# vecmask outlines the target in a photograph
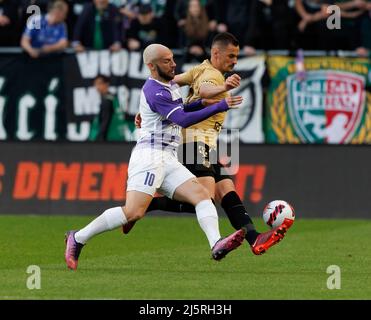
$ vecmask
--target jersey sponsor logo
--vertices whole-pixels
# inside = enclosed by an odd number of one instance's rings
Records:
[[[219,133],[220,132],[222,128],[222,124],[218,122],[215,122],[214,129]]]

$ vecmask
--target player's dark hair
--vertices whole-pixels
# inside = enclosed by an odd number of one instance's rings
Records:
[[[109,84],[110,82],[110,78],[102,74],[98,74],[95,78],[94,81],[98,79],[101,79],[104,83]]]
[[[213,47],[216,45],[220,45],[224,47],[226,47],[230,44],[234,46],[239,46],[239,42],[236,37],[232,34],[227,32],[223,32],[218,34],[213,38],[211,47]]]

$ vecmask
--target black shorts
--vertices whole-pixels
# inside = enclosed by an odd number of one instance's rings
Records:
[[[189,170],[197,177],[207,177],[209,176],[214,178],[216,183],[222,180],[227,179],[232,179],[229,175],[225,174],[225,170],[221,170],[225,167],[219,162],[217,158],[217,154],[216,150],[210,149],[209,145],[199,142],[192,142],[185,144],[181,145],[181,159],[184,166]]]

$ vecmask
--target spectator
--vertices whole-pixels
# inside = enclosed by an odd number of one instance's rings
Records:
[[[100,112],[93,120],[91,127],[89,138],[90,141],[130,141],[135,140],[135,130],[134,117],[127,114],[120,106],[117,96],[110,93],[110,83],[109,78],[103,75],[98,75],[94,81],[94,85],[101,98],[100,107]]]
[[[26,26],[27,21],[33,16],[38,13],[30,9],[35,9],[31,6],[37,6],[38,10],[39,8],[41,14],[46,14],[47,12],[48,6],[51,2],[48,0],[18,0],[19,9],[20,15],[20,23],[19,27],[20,37],[23,32],[23,31]]]
[[[298,25],[298,29],[301,34],[299,36],[302,40],[299,46],[305,49],[326,50],[354,50],[361,44],[360,35],[360,28],[359,26],[361,17],[365,10],[366,2],[362,0],[340,1],[335,3],[341,10],[341,29],[335,28],[329,29],[327,25],[327,18],[331,15],[327,11],[328,6],[333,3],[331,0],[296,0],[296,8],[301,20]]]
[[[108,0],[94,0],[93,3],[86,4],[81,14],[78,19],[75,27],[72,45],[77,52],[82,52],[87,49],[85,48],[98,50],[109,49],[112,51],[117,51],[121,49],[120,22],[120,15],[117,7],[112,4],[110,4]]]
[[[209,32],[209,20],[205,8],[201,6],[200,1],[198,0],[191,0],[187,3],[189,5],[187,14],[183,28],[183,42],[180,47],[186,47],[186,53],[185,62],[189,62],[195,60],[201,63],[201,62],[207,58],[206,49],[204,48],[210,44],[206,42],[208,42],[210,33]]]
[[[349,1],[336,3],[340,8],[341,10],[342,22],[342,28],[345,27],[345,33],[347,30],[347,34],[350,44],[350,49],[356,48],[357,53],[361,56],[367,56],[371,47],[371,2],[367,2],[364,0],[353,0]]]
[[[117,6],[121,8],[121,10],[120,10],[122,14],[127,16],[132,20],[137,17],[138,12],[141,5],[150,5],[154,14],[155,17],[160,18],[164,15],[166,9],[167,1],[168,0],[111,0],[116,3]]]
[[[164,45],[171,48],[177,48],[178,44],[179,35],[179,31],[177,27],[177,23],[175,17],[174,18],[174,13],[176,2],[177,1],[172,0],[168,0],[164,9],[164,13],[161,18],[161,20],[165,26],[167,27],[162,29],[162,36]]]
[[[130,29],[128,31],[127,38],[128,36],[128,41],[127,45],[129,50],[140,50],[145,48],[150,44],[162,41],[161,36],[161,24],[160,19],[156,18],[154,15],[151,5],[148,4],[139,6],[138,17],[132,21]]]
[[[174,14],[176,21],[177,19],[178,27],[183,27],[186,21],[186,18],[189,6],[189,1],[191,0],[175,0]],[[215,12],[216,10],[214,0],[200,0],[200,5],[204,8],[205,8],[209,21],[209,29],[212,31],[216,31],[217,23],[215,19]]]
[[[101,97],[100,110],[99,114],[95,117],[92,124],[91,129],[89,140],[96,141],[104,141],[108,140],[107,137],[109,128],[114,110],[114,101],[115,97],[109,92],[109,87],[110,83],[109,78],[103,75],[98,75],[94,81],[94,85]]]
[[[0,0],[0,46],[15,46],[17,42],[17,33],[15,28],[17,21],[17,5],[14,1],[6,0]]]
[[[371,27],[371,2],[368,2],[365,7],[366,11],[362,17],[361,24],[361,43],[360,47],[357,48],[357,53],[361,56],[366,57],[368,56],[371,60],[371,31],[370,33]]]
[[[243,50],[246,55],[250,55],[255,54],[255,48],[267,50],[273,49],[275,50],[291,48],[291,35],[292,13],[287,0],[252,0],[250,11],[250,22],[243,45]]]
[[[116,0],[117,5],[123,18],[122,28],[123,32],[123,38],[125,42],[127,38],[127,32],[130,28],[131,23],[134,19],[138,18],[138,13],[140,5],[151,5],[153,13],[156,18],[163,18],[169,5],[171,1],[163,0]]]
[[[326,20],[328,16],[327,9],[328,4],[322,0],[295,0],[295,8],[298,15],[298,19],[296,29],[297,33],[296,46],[304,49],[313,50],[325,50],[333,47],[329,41],[329,36],[328,29],[326,25]]]
[[[68,12],[68,7],[65,2],[58,0],[50,5],[47,15],[36,16],[31,19],[30,23],[28,23],[21,39],[21,47],[33,58],[38,58],[39,56],[62,51],[68,46],[67,29],[64,22]]]
[[[131,22],[135,19],[137,18],[138,4],[138,0],[121,0],[119,5],[116,4],[122,17],[122,22],[120,28],[121,28],[122,36],[122,42],[125,43],[127,42],[127,33],[130,28]]]
[[[244,43],[244,39],[246,35],[246,30],[248,29],[250,22],[250,12],[251,0],[214,0],[215,4],[216,11],[215,15],[218,23],[217,28],[217,32],[229,32],[233,34],[237,39],[240,43]]]
[[[69,13],[66,21],[69,35],[68,36],[69,39],[73,39],[73,34],[75,27],[77,21],[84,8],[84,4],[91,3],[91,0],[67,0],[67,4],[69,5]]]

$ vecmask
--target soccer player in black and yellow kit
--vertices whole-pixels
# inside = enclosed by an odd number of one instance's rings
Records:
[[[226,112],[215,115],[186,129],[183,129],[183,164],[197,177],[199,181],[209,192],[211,198],[216,200],[220,203],[234,228],[237,229],[246,228],[246,238],[254,254],[259,255],[264,253],[272,246],[282,240],[287,230],[292,225],[286,221],[280,226],[264,233],[258,233],[242,202],[235,189],[234,183],[230,176],[223,174],[223,165],[218,161],[212,161],[213,156],[216,155],[217,138],[226,116]],[[176,76],[174,80],[179,86],[189,85],[190,89],[187,98],[187,103],[201,99],[222,100],[229,95],[228,91],[239,86],[240,78],[236,73],[225,79],[224,74],[232,71],[237,62],[239,51],[239,44],[236,38],[230,33],[220,33],[214,37],[211,48],[211,59],[205,61],[186,72]],[[190,205],[163,197],[153,199],[147,211],[158,210],[177,212],[195,212],[195,208]],[[196,159],[190,164],[187,160],[187,154],[189,160],[189,149],[194,152],[192,159]],[[135,223],[123,227],[123,233],[128,233]],[[140,115],[136,120],[140,127]]]

